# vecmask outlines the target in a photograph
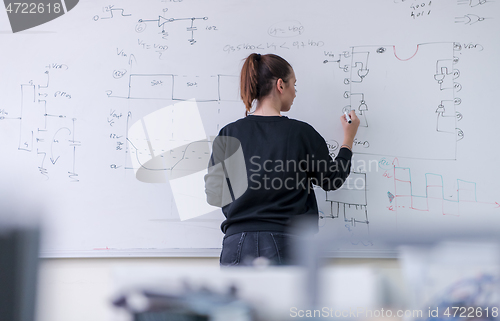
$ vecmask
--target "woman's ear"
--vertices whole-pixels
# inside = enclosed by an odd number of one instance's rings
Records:
[[[279,78],[277,81],[276,87],[279,92],[282,93],[284,89],[284,83],[283,79]]]

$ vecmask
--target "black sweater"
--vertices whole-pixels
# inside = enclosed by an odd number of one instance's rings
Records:
[[[250,115],[227,125],[221,129],[217,138],[222,140],[215,141],[208,173],[205,178],[208,203],[221,205],[226,219],[221,225],[222,231],[227,235],[245,231],[269,231],[284,232],[295,215],[314,215],[318,220],[318,208],[312,184],[319,186],[326,190],[332,190],[340,188],[349,174],[352,152],[346,148],[341,148],[335,160],[331,158],[325,141],[317,131],[309,124],[282,116],[260,116]],[[230,202],[220,202],[220,194],[224,194],[224,182],[230,196]],[[239,165],[229,165],[228,158],[237,159],[236,154],[237,148],[241,154]],[[246,175],[234,175],[238,168],[240,173],[246,169]],[[218,163],[223,163],[219,171],[215,170]],[[227,141],[227,137],[231,137],[233,143]]]

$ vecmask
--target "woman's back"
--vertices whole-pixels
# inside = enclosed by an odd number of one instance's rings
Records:
[[[280,114],[290,109],[296,94],[295,86],[296,80],[294,71],[288,62],[276,55],[251,54],[245,61],[241,75],[241,96],[246,108],[245,118],[235,121],[222,128],[214,142],[208,173],[205,177],[208,203],[221,206],[226,219],[220,226],[225,234],[221,256],[221,265],[232,265],[247,264],[243,257],[254,258],[263,256],[278,264],[283,264],[288,261],[290,253],[289,241],[293,236],[286,233],[294,218],[307,216],[318,219],[318,208],[313,188],[313,184],[328,190],[340,188],[349,174],[352,144],[359,122],[355,114],[351,112],[352,123],[348,124],[345,118],[341,119],[344,130],[344,141],[335,160],[330,157],[325,140],[307,123],[291,119]]]

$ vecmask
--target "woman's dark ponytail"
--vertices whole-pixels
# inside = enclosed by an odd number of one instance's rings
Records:
[[[242,68],[241,74],[240,89],[241,97],[245,105],[246,109],[245,115],[248,115],[252,107],[252,102],[256,99],[257,95],[258,77],[257,79],[258,65],[262,59],[260,54],[253,53],[247,57]]]

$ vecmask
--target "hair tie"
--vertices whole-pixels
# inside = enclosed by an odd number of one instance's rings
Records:
[[[261,58],[261,54],[257,53],[255,57],[255,60],[258,62],[260,62]]]

